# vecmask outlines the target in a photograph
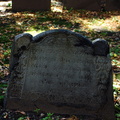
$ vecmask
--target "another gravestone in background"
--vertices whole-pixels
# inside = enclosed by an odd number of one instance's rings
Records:
[[[103,6],[106,8],[104,9],[108,11],[113,10],[120,10],[120,0],[63,0],[64,6],[65,8],[69,9],[73,8],[74,9],[81,9],[94,10],[98,10],[96,11],[101,10],[101,4],[105,4]]]
[[[19,110],[32,111],[38,108],[46,112],[49,112],[63,114],[72,114],[81,115],[83,118],[83,120],[114,120],[114,110],[112,88],[112,83],[111,62],[109,56],[109,48],[108,43],[104,40],[98,39],[92,42],[85,38],[79,34],[66,30],[53,30],[36,35],[38,36],[33,37],[29,34],[21,34],[15,37],[15,39],[11,55],[10,72],[10,81],[7,94],[7,102],[6,107],[10,109],[15,109]]]
[[[50,0],[12,0],[12,10],[15,11],[26,11],[30,10],[34,11],[39,10],[50,10],[50,6],[51,2]]]
[[[101,4],[103,2],[105,2],[105,9],[109,11],[110,10],[120,10],[120,0],[54,0],[55,1],[59,1],[64,4],[64,7],[68,9],[72,9],[70,8],[76,9],[80,9],[95,10],[100,10]],[[31,11],[46,10],[50,10],[51,6],[51,2],[52,4],[53,0],[34,0],[35,1],[31,0],[12,0],[12,10],[15,11],[26,11],[30,10]]]

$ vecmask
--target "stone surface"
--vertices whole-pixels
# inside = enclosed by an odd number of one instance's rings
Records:
[[[84,120],[114,120],[114,110],[112,88],[112,79],[111,62],[109,56],[109,47],[108,43],[104,40],[98,39],[92,42],[87,39],[79,34],[66,30],[52,30],[36,35],[38,36],[33,37],[29,34],[21,34],[15,37],[14,43],[11,56],[10,71],[10,80],[7,95],[7,100],[6,107],[9,109],[13,109],[29,111],[39,108],[44,111],[53,113],[78,115],[82,116]]]
[[[93,10],[97,10],[97,11],[101,9],[100,7],[101,1],[101,0],[96,0],[98,1],[94,0],[63,0],[63,1],[65,8],[69,9],[73,8],[74,9],[82,9]],[[120,10],[120,5],[119,7],[120,1],[120,0],[107,0],[109,1],[104,0],[103,1],[107,2],[106,3],[105,9],[108,11],[111,10]]]
[[[15,11],[26,11],[30,10],[34,11],[43,10],[50,10],[50,6],[51,2],[50,0],[12,0],[12,10]]]
[[[57,6],[61,5],[60,6],[63,4],[63,6],[67,9],[72,9],[70,8],[77,9],[82,9],[93,10],[97,10],[97,11],[101,9],[100,6],[101,2],[101,0],[90,0],[89,1],[87,0],[59,0],[61,1],[56,0],[54,1],[59,1],[57,2],[53,2],[53,0],[33,0],[35,1],[31,0],[12,0],[12,10],[15,11],[25,11],[32,10],[30,11],[46,10],[50,10],[51,5],[53,5],[53,3],[55,3],[56,7]],[[107,0],[102,0],[103,1],[107,2],[106,3],[105,8],[107,11],[114,10],[120,10],[120,0],[110,0],[106,1]]]

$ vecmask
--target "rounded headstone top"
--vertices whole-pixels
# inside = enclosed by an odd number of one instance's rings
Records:
[[[67,36],[73,35],[74,36],[79,39],[78,40],[78,42],[77,40],[75,46],[88,46],[92,47],[92,42],[83,36],[75,32],[69,31],[71,30],[61,29],[56,29],[54,30],[50,30],[39,34],[33,37],[33,42],[39,42],[40,41],[45,37],[49,35],[54,35],[65,34]]]
[[[69,41],[71,45],[77,47],[82,47],[86,48],[87,47],[91,48],[93,52],[92,51],[93,55],[106,56],[107,56],[108,53],[109,55],[109,46],[107,41],[99,38],[94,40],[92,43],[90,40],[78,33],[70,31],[71,30],[61,29],[55,29],[53,30],[49,30],[45,32],[43,32],[33,37],[30,34],[26,33],[18,35],[15,38],[15,43],[17,43],[18,49],[22,47],[23,46],[27,47],[29,44],[30,43],[44,42],[46,41],[49,43],[51,42],[52,45],[52,43],[61,44],[61,45],[65,42],[63,41],[68,41],[65,43],[69,43]],[[50,39],[45,40],[47,39],[45,38],[49,38]],[[50,41],[48,41],[46,40],[48,40]]]
[[[94,55],[104,56],[108,56],[106,55],[109,54],[109,46],[107,41],[99,38],[97,39],[96,39],[91,43],[93,43]]]

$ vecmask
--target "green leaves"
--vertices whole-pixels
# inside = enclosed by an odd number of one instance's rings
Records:
[[[42,120],[54,120],[52,119],[53,113],[47,113],[47,116],[46,117],[41,119]]]
[[[120,45],[115,45],[115,46],[111,48],[111,52],[117,54],[115,55],[120,55]]]
[[[23,117],[20,117],[16,120],[27,120],[26,117],[27,116]]]
[[[38,109],[34,110],[34,112],[38,114],[39,113],[41,109]]]
[[[3,102],[5,95],[7,87],[7,84],[3,83],[0,83],[0,105],[4,104],[3,103]]]

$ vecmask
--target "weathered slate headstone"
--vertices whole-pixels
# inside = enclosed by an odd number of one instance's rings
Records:
[[[77,9],[81,9],[94,10],[98,10],[96,11],[101,10],[101,3],[105,4],[105,10],[109,11],[112,10],[120,10],[120,0],[107,0],[109,1],[103,0],[62,0],[64,4],[64,7],[68,9],[72,9],[70,8]]]
[[[65,8],[69,9],[73,8],[74,9],[82,9],[95,10],[99,10],[100,8],[96,1],[94,0],[88,0],[90,1],[86,0],[63,0],[64,6]]]
[[[30,10],[34,11],[43,10],[50,10],[50,6],[51,2],[50,0],[12,0],[12,10],[15,11],[26,11]]]
[[[112,83],[111,62],[109,56],[109,47],[108,43],[104,40],[98,39],[92,42],[85,38],[79,34],[66,30],[52,30],[36,35],[38,36],[33,37],[29,34],[21,34],[15,37],[13,48],[11,55],[10,72],[10,81],[8,89],[7,100],[6,108],[13,109],[29,111],[34,110],[38,108],[46,112],[58,113],[63,114],[74,114],[83,116],[83,120],[114,120],[114,110],[112,88]]]

